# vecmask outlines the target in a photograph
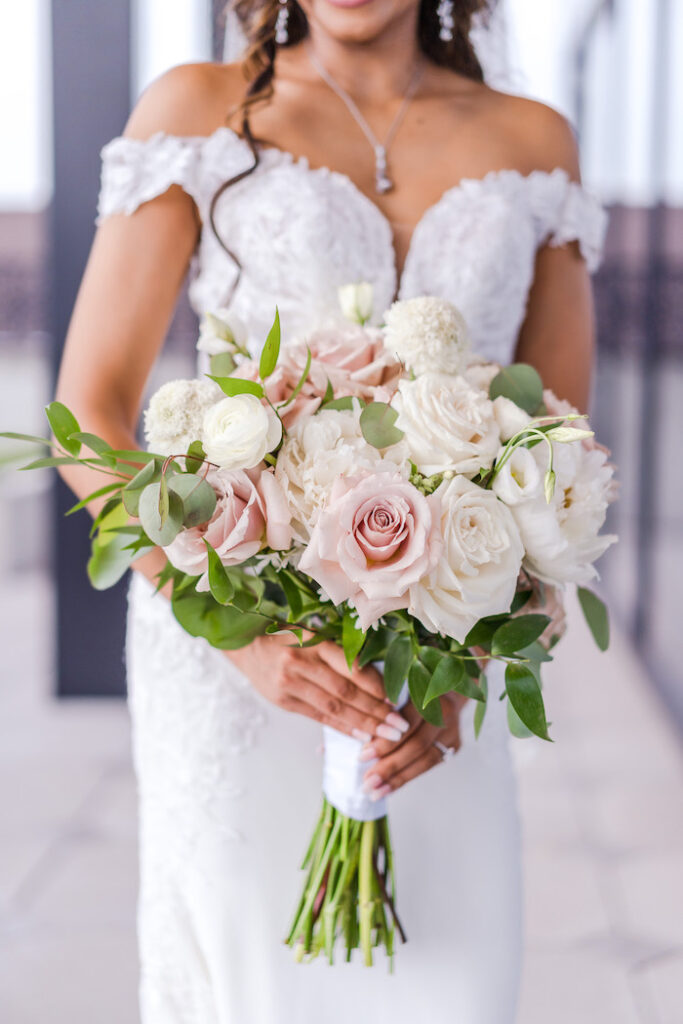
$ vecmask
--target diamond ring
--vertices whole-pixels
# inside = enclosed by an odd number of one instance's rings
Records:
[[[441,752],[443,761],[445,761],[452,757],[455,753],[454,749],[447,746],[437,740],[433,741],[433,746],[437,748]]]

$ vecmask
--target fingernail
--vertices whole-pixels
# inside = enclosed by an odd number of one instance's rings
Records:
[[[363,763],[371,761],[377,759],[377,753],[376,749],[372,746],[365,747],[360,753],[358,760]]]
[[[372,739],[371,735],[365,732],[358,729],[353,729],[352,734],[354,738],[364,743],[368,743]]]
[[[396,742],[401,739],[403,734],[397,729],[385,724],[380,724],[376,729],[376,734],[377,736],[392,742]]]
[[[408,722],[400,715],[394,712],[390,712],[385,718],[385,722],[391,726],[393,726],[403,734],[407,732],[410,727]]]
[[[391,791],[391,785],[385,784],[378,788],[373,790],[369,795],[371,801],[375,802],[389,795]]]
[[[363,791],[367,793],[372,791],[382,784],[383,780],[378,774],[371,774],[363,781]]]

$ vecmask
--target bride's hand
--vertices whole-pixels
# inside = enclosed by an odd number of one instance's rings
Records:
[[[441,698],[444,726],[439,727],[429,724],[421,717],[411,703],[401,712],[410,723],[410,729],[400,743],[391,745],[375,739],[363,747],[362,759],[369,761],[379,759],[367,769],[363,786],[373,799],[380,799],[443,761],[444,755],[435,742],[456,751],[461,747],[459,716],[462,708],[468,699],[458,694],[449,694]]]
[[[247,647],[230,653],[230,658],[265,698],[282,709],[304,715],[365,742],[375,738],[389,749],[408,732],[409,725],[403,716],[394,711],[387,700],[381,675],[372,667],[349,669],[341,648],[330,641],[309,648],[300,648],[290,637],[266,636],[257,638]]]

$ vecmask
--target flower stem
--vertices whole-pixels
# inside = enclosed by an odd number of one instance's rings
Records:
[[[367,821],[362,824],[359,870],[359,905],[360,927],[360,942],[363,955],[363,961],[366,966],[372,966],[373,960],[372,956],[373,880],[373,854],[375,834],[375,821]]]

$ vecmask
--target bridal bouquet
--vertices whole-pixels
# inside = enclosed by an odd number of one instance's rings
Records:
[[[172,610],[184,630],[224,650],[244,646],[261,634],[287,632],[304,647],[330,639],[342,646],[349,666],[374,664],[382,670],[387,698],[399,708],[409,700],[431,724],[442,724],[441,698],[452,691],[476,701],[475,730],[478,736],[487,709],[486,665],[493,659],[504,662],[508,722],[514,735],[549,738],[540,673],[561,630],[556,588],[578,584],[580,602],[599,647],[608,646],[606,609],[587,585],[596,575],[594,562],[616,538],[600,533],[614,489],[612,467],[578,412],[544,389],[536,370],[521,364],[503,368],[473,356],[462,315],[447,302],[427,296],[393,304],[380,329],[367,326],[371,296],[367,285],[340,290],[349,323],[329,325],[281,348],[278,314],[257,361],[247,351],[244,327],[226,310],[204,317],[198,347],[210,360],[212,372],[201,379],[168,382],[154,395],[144,416],[149,452],[113,450],[103,439],[82,431],[70,411],[55,401],[46,410],[55,441],[15,434],[2,435],[57,448],[24,468],[83,463],[104,476],[103,486],[74,506],[72,513],[97,499],[105,501],[93,524],[90,580],[97,589],[113,585],[142,552],[160,545],[168,557],[158,585],[172,584]],[[392,957],[396,932],[403,936],[396,912],[394,862],[385,801],[371,801],[362,789],[361,742],[325,727],[324,806],[305,857],[306,883],[287,939],[299,960],[324,952],[331,962],[339,939],[349,959],[357,947],[368,965],[378,944]]]

